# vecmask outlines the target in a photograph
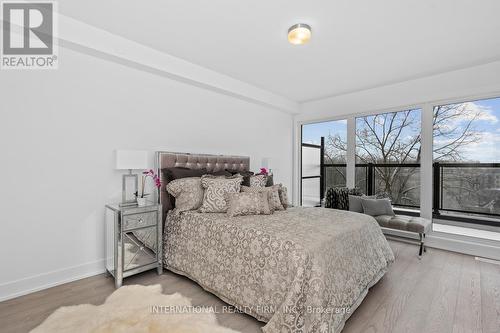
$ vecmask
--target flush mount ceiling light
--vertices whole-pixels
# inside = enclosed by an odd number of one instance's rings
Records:
[[[311,36],[311,27],[306,24],[300,23],[292,26],[288,29],[288,41],[292,44],[297,45],[301,45],[306,43],[310,40]]]

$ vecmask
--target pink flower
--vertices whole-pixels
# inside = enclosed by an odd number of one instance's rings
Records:
[[[152,178],[154,182],[156,187],[159,188],[161,187],[161,182],[160,178],[156,174],[153,169],[149,169],[142,172],[142,173],[144,176],[142,178],[142,192],[141,197],[144,197],[145,194],[144,193],[145,184],[147,177],[151,177]]]
[[[260,167],[260,174],[262,174],[267,175],[268,173],[268,172],[267,168],[262,167],[261,169]]]

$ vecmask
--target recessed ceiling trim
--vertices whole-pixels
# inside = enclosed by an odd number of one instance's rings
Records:
[[[55,41],[62,47],[66,47],[85,54],[102,58],[162,76],[198,87],[207,89],[278,110],[290,114],[298,114],[300,107],[299,103],[244,82],[154,49],[61,14],[58,13],[59,35],[55,36]]]
[[[415,75],[404,77],[398,79],[387,81],[377,84],[365,86],[353,89],[345,90],[333,94],[329,94],[308,99],[298,101],[301,105],[314,102],[346,95],[389,86],[411,81],[445,74],[457,71],[464,70],[480,66],[486,65],[500,61],[500,55],[495,57],[489,58],[479,61],[468,63],[464,65],[449,67],[441,70],[435,71],[431,71],[422,73]]]

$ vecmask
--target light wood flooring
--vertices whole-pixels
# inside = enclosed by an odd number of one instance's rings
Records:
[[[473,257],[429,248],[422,260],[417,260],[417,246],[395,241],[389,241],[396,257],[396,261],[381,281],[371,289],[364,301],[347,322],[343,332],[348,333],[360,332],[387,333],[393,332],[438,333],[454,332],[487,333],[500,333],[500,265],[476,261]],[[38,325],[51,313],[60,306],[88,303],[101,304],[114,290],[113,280],[103,274],[45,290],[0,303],[0,331],[4,333],[11,332],[26,332]],[[178,292],[192,299],[194,305],[222,306],[224,303],[188,279],[169,272],[159,276],[153,270],[124,280],[126,284],[161,284],[166,294]],[[221,324],[239,331],[248,333],[259,332],[264,324],[244,314],[219,314],[218,319]]]

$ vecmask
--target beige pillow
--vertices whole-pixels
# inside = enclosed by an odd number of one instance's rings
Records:
[[[285,209],[281,203],[279,192],[280,185],[272,185],[274,186],[266,187],[252,187],[242,186],[242,192],[250,192],[254,193],[263,192],[269,192],[269,203],[271,211],[274,211],[278,210],[280,211]]]
[[[227,214],[232,217],[236,216],[249,215],[268,215],[272,213],[269,206],[268,192],[263,191],[255,193],[251,192],[241,193],[233,193],[228,195],[228,209]]]
[[[250,176],[250,181],[249,179],[250,187],[265,187],[267,183],[267,177],[266,175],[262,175],[258,174],[260,175],[254,175]]]
[[[278,193],[279,191],[279,197],[282,205],[284,209],[288,208],[289,204],[288,203],[288,196],[287,189],[284,185],[280,184],[278,184],[279,188]]]
[[[201,184],[201,177],[189,177],[174,180],[168,183],[166,187],[167,192],[171,194],[175,199],[175,204],[174,213],[179,213],[185,211],[194,210],[199,209],[202,204],[204,195],[204,190]]]
[[[199,211],[206,213],[215,213],[226,212],[228,208],[227,199],[228,194],[240,192],[241,183],[244,177],[238,176],[227,178],[221,178],[208,175],[201,176],[201,184],[204,189],[203,201]]]

